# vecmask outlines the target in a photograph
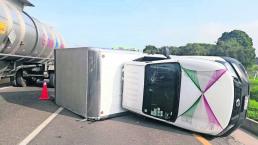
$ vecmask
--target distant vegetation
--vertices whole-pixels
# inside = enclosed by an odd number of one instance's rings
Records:
[[[111,49],[115,50],[119,50],[130,51],[134,51],[139,52],[140,50],[135,48],[131,48],[121,47],[115,47]]]
[[[235,58],[241,62],[244,66],[249,67],[255,64],[255,50],[253,47],[253,43],[251,38],[243,31],[238,30],[234,30],[230,32],[224,32],[220,38],[219,37],[216,44],[196,43],[190,43],[184,46],[174,47],[176,46],[166,46],[159,48],[155,46],[151,45],[146,46],[144,50],[142,50],[146,53],[154,54],[157,53],[161,53],[163,48],[167,48],[169,49],[171,54],[174,55],[191,55],[212,56],[228,56],[234,58]]]

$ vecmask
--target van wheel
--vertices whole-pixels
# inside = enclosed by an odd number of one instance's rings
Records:
[[[55,74],[54,73],[50,73],[49,76],[49,86],[53,88],[55,87]]]
[[[27,86],[27,82],[26,81],[23,77],[22,75],[22,71],[18,71],[16,75],[16,83],[18,87],[26,87]]]

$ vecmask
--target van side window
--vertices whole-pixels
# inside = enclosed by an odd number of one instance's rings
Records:
[[[178,107],[178,100],[180,84],[181,73],[181,69],[179,64],[177,63],[165,63],[161,64],[151,64],[146,66],[145,71],[145,83],[144,88],[143,109],[143,113],[162,119],[166,120],[171,121],[173,120],[175,115],[177,116],[176,108]]]

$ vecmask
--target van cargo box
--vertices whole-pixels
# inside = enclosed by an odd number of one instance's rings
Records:
[[[125,62],[133,60],[138,58],[142,56],[142,53],[126,51],[112,50],[96,48],[70,48],[66,49],[55,49],[55,62],[56,80],[55,85],[56,99],[56,103],[61,106],[77,114],[86,118],[91,119],[97,120],[119,114],[126,111],[122,108],[122,69]]]

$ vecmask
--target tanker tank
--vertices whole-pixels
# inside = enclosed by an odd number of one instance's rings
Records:
[[[18,0],[0,0],[0,53],[5,54],[9,54],[10,56],[14,55],[26,56],[45,59],[53,58],[53,48],[63,48],[64,44],[63,40],[60,34],[56,32],[50,27],[42,23],[29,15],[21,9],[19,9],[19,5],[17,4]],[[0,61],[8,57],[7,55],[0,55]],[[30,62],[37,61],[39,59],[32,60]],[[8,58],[11,59],[13,58],[11,57]]]
[[[64,48],[65,46],[62,36],[51,27],[42,23],[36,19],[32,17],[23,10],[25,6],[35,6],[27,0],[0,0],[0,79],[4,77],[15,77],[10,79],[16,80],[17,72],[22,69],[22,75],[24,72],[32,75],[32,70],[29,70],[28,68],[36,70],[35,68],[39,69],[39,67],[33,67],[28,67],[28,63],[31,66],[38,66],[44,64],[44,67],[50,67],[46,63],[53,60],[54,49],[59,48]],[[19,70],[16,70],[18,66]],[[25,77],[22,78],[25,80]],[[41,74],[37,74],[38,76]]]

